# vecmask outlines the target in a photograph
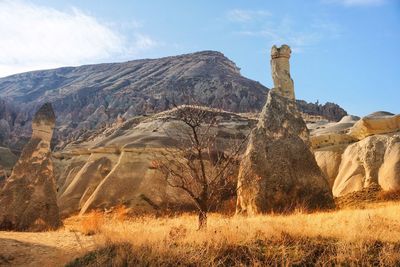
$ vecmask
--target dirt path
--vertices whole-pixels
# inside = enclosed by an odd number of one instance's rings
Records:
[[[61,230],[53,232],[36,233],[26,232],[6,232],[0,231],[0,266],[38,266],[42,267],[51,266],[62,266],[67,262],[84,252],[94,247],[95,243],[95,237],[89,236],[85,236],[77,232],[72,232],[68,230]]]

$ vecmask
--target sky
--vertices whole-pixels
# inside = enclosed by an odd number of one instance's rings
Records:
[[[363,116],[378,110],[400,113],[400,0],[283,0],[279,1],[265,0],[204,0],[200,1],[168,0],[125,0],[0,0],[0,77],[33,70],[107,62],[117,62],[145,58],[154,58],[206,50],[220,51],[236,63],[245,77],[258,81],[271,89],[273,83],[270,72],[270,49],[272,45],[288,44],[293,50],[291,60],[291,75],[294,81],[296,97],[311,102],[336,102],[351,114]]]

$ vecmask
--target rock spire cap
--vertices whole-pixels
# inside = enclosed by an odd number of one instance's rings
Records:
[[[276,45],[272,46],[271,51],[271,57],[272,59],[275,58],[283,57],[290,58],[291,52],[291,50],[289,46],[285,44],[282,45],[282,46],[278,48]]]
[[[56,119],[54,111],[52,107],[52,104],[47,102],[48,103],[43,104],[36,113],[33,120],[33,123],[39,123],[44,122],[47,124],[55,124]]]

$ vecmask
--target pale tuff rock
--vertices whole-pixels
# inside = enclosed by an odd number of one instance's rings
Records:
[[[374,188],[378,187],[384,190],[395,190],[400,189],[400,153],[399,149],[400,145],[398,120],[400,115],[396,115],[386,112],[376,112],[361,119],[355,117],[347,116],[337,123],[330,123],[323,125],[316,125],[309,127],[313,129],[311,138],[312,146],[315,151],[316,160],[321,169],[328,178],[332,188],[334,196],[340,197],[350,193],[367,189],[372,186]]]
[[[358,121],[350,130],[349,135],[360,140],[368,136],[376,134],[380,134],[391,133],[395,132],[400,131],[400,114],[394,115],[378,115],[372,114],[365,117]]]
[[[341,161],[343,152],[344,149],[339,146],[334,149],[328,150],[319,150],[314,152],[315,158],[317,163],[321,170],[327,178],[330,186],[330,188],[332,188],[336,178]]]
[[[55,116],[51,104],[45,103],[39,110],[34,117],[32,125],[32,138],[24,148],[18,161],[0,193],[0,229],[7,230],[37,231],[57,228],[61,225],[57,203],[54,177],[53,172],[53,166],[51,158],[50,144],[55,124]]]
[[[364,139],[347,147],[342,156],[342,160],[338,169],[338,173],[333,186],[333,192],[334,196],[341,196],[355,191],[359,191],[372,185],[379,184],[383,190],[396,190],[400,189],[400,135],[375,135]]]
[[[273,91],[281,95],[294,101],[295,100],[294,87],[293,81],[290,75],[290,66],[289,62],[291,51],[290,47],[287,45],[283,45],[278,48],[274,45],[271,50],[271,69],[274,86]]]
[[[313,149],[315,149],[332,146],[337,145],[347,145],[353,143],[358,140],[353,137],[346,134],[330,133],[328,134],[323,134],[311,137],[311,145]]]
[[[176,110],[172,109],[152,116],[140,116],[126,120],[123,124],[115,123],[105,131],[101,131],[79,144],[70,144],[61,152],[57,153],[57,161],[55,161],[59,175],[58,186],[59,205],[62,216],[66,216],[74,213],[85,213],[95,209],[109,209],[119,205],[124,205],[130,208],[135,213],[162,213],[168,211],[194,210],[196,208],[191,200],[184,191],[169,186],[160,172],[153,168],[152,162],[166,152],[165,147],[172,148],[186,136],[179,132],[182,128],[176,116]],[[244,139],[256,124],[256,120],[237,114],[203,107],[181,106],[181,110],[187,108],[201,108],[215,114],[219,127],[211,128],[218,136],[218,142],[224,150],[232,144]]]
[[[301,206],[311,209],[331,207],[334,205],[330,188],[328,182],[318,166],[308,144],[308,131],[305,123],[291,100],[271,91],[268,96],[268,100],[259,118],[258,125],[252,130],[248,146],[240,167],[238,180],[237,213],[252,215],[272,211],[285,211]]]
[[[62,215],[67,215],[81,209],[102,180],[104,179],[111,170],[111,166],[117,159],[118,155],[106,155],[97,153],[90,156],[85,164],[74,176],[71,181],[68,181],[68,185],[62,192],[58,199],[58,203]]]
[[[185,205],[190,206],[191,202],[186,196],[184,192],[169,187],[164,178],[153,168],[151,164],[161,150],[141,147],[137,148],[126,148],[121,154],[117,162],[110,172],[97,186],[84,203],[80,209],[81,214],[85,213],[91,210],[99,208],[104,209],[122,205],[132,208],[134,213],[143,213],[150,212],[154,213],[174,207],[181,210]]]

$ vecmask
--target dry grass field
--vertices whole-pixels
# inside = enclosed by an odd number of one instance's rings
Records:
[[[184,265],[209,266],[286,265],[320,265],[370,265],[391,266],[400,264],[400,202],[388,202],[384,203],[373,203],[362,209],[344,209],[336,211],[307,214],[299,211],[289,215],[266,215],[250,218],[234,216],[230,217],[212,214],[209,219],[207,231],[197,231],[197,217],[193,215],[181,215],[176,217],[160,218],[147,217],[141,218],[127,218],[125,208],[120,208],[113,214],[106,215],[96,212],[80,217],[71,217],[65,221],[66,229],[79,231],[84,234],[96,236],[97,249],[69,263],[69,266],[116,266],[157,265],[169,266]]]
[[[18,232],[0,232],[0,266],[86,266],[254,266],[276,265],[285,266],[334,265],[357,266],[400,266],[400,202],[387,202],[363,204],[362,208],[349,208],[328,212],[306,213],[299,210],[292,214],[286,215],[272,214],[248,218],[236,216],[231,217],[214,214],[209,215],[208,228],[204,231],[197,231],[197,216],[186,214],[169,217],[150,217],[132,218],[127,215],[127,210],[121,206],[112,213],[93,212],[87,215],[70,217],[64,221],[64,229],[40,233]]]

